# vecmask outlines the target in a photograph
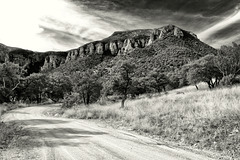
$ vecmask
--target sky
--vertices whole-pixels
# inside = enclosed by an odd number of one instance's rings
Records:
[[[240,0],[0,0],[0,43],[10,46],[39,51],[61,51],[73,49],[92,41],[100,40],[109,36],[116,31],[120,31],[136,29],[158,28],[168,24],[173,24],[185,30],[191,31],[197,34],[199,39],[218,49],[222,45],[229,45],[233,42],[240,43]]]

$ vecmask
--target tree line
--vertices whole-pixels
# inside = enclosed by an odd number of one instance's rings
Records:
[[[221,85],[232,85],[239,82],[238,77],[240,73],[240,46],[234,43],[233,46],[224,46],[218,51],[217,55],[211,54],[189,63],[174,71],[168,72],[162,72],[160,68],[154,68],[143,76],[136,76],[135,73],[138,69],[135,65],[133,59],[121,60],[110,69],[102,68],[97,70],[92,68],[84,72],[77,71],[71,75],[64,74],[64,72],[35,73],[28,76],[27,77],[24,68],[16,64],[9,62],[0,64],[0,73],[1,77],[0,82],[0,103],[21,101],[31,103],[40,103],[49,99],[51,99],[54,103],[64,99],[63,106],[70,107],[76,103],[82,103],[86,105],[97,102],[98,101],[102,103],[110,96],[116,95],[121,101],[121,107],[124,107],[126,99],[130,97],[133,98],[141,94],[152,93],[158,93],[188,85],[195,85],[198,90],[198,83],[205,82],[211,90]]]

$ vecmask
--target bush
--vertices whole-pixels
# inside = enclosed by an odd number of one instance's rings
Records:
[[[77,94],[73,95],[70,95],[65,98],[62,105],[62,108],[71,108],[75,105],[80,103],[80,102],[79,98]]]
[[[231,75],[225,76],[224,76],[220,82],[221,85],[224,86],[228,86],[233,85],[235,80],[235,76],[230,74]]]

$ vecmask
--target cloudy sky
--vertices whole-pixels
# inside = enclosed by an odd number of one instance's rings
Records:
[[[240,0],[0,0],[0,43],[8,45],[37,51],[58,50],[67,50],[78,47],[88,42],[102,39],[110,35],[115,31],[148,28],[157,28],[167,24],[174,24],[184,29],[195,32],[201,40],[215,47],[218,47],[224,44],[229,44],[233,41],[240,43]]]

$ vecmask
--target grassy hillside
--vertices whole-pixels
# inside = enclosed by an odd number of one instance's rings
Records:
[[[127,126],[139,132],[157,136],[162,139],[176,142],[182,145],[184,144],[202,149],[211,149],[228,155],[231,157],[240,157],[240,138],[239,134],[240,124],[240,86],[234,86],[236,87],[211,90],[204,90],[196,91],[193,86],[169,92],[170,93],[159,97],[145,98],[129,101],[127,102],[126,109],[120,109],[120,104],[115,104],[103,106],[97,105],[93,105],[88,107],[82,106],[77,106],[71,109],[54,111],[54,114],[57,113],[65,117],[84,119],[98,119],[107,120],[113,123],[120,124]]]

